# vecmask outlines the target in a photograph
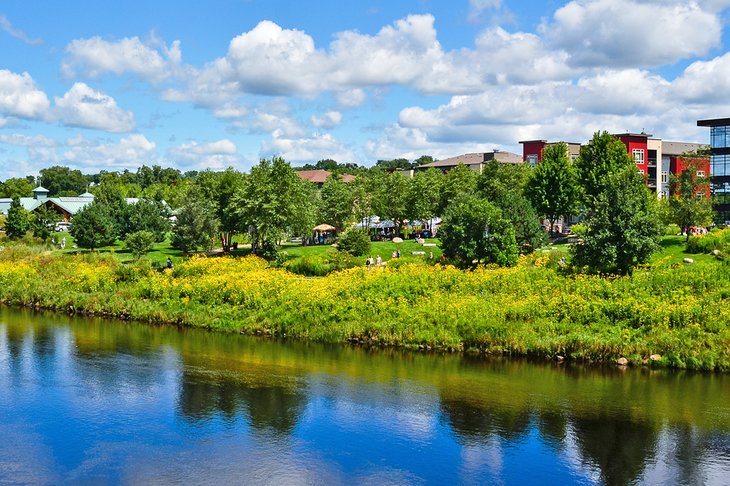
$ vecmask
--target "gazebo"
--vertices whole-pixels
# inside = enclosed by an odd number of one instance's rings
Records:
[[[318,225],[313,228],[315,234],[314,236],[315,242],[322,244],[326,243],[329,238],[335,236],[336,228],[331,225],[323,223]]]

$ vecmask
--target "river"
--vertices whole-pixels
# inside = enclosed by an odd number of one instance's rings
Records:
[[[728,484],[730,473],[730,376],[665,370],[604,368],[367,349],[273,340],[184,329],[63,316],[0,308],[0,484],[483,484]]]

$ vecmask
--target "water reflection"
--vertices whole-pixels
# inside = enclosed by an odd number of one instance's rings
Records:
[[[284,435],[292,432],[306,405],[308,394],[295,383],[276,385],[246,381],[241,375],[223,370],[213,370],[193,367],[188,365],[182,373],[179,404],[181,414],[189,420],[206,421],[220,414],[228,423],[233,423],[244,413],[247,421],[254,428],[264,432],[272,432]]]
[[[265,483],[275,477],[285,482],[347,482],[518,483],[523,484],[553,482],[587,484],[676,483],[687,484],[720,482],[730,471],[730,381],[726,375],[640,370],[616,370],[355,349],[345,347],[270,341],[176,329],[34,314],[0,309],[0,433],[5,439],[0,448],[0,482],[83,482],[103,476],[113,482],[145,482],[162,476],[171,482],[224,481],[226,477]],[[199,457],[214,465],[201,470]]]

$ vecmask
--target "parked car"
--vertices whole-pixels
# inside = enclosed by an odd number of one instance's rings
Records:
[[[57,222],[55,226],[55,231],[58,232],[69,232],[71,228],[71,223],[69,222]]]

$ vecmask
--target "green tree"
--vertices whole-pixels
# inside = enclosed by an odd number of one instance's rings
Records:
[[[49,238],[55,226],[55,224],[61,220],[61,215],[46,205],[42,205],[34,210],[31,214],[32,220],[31,226],[35,237],[40,238],[45,241]]]
[[[311,183],[302,180],[284,159],[276,157],[271,160],[263,160],[252,169],[246,183],[233,199],[234,211],[244,227],[248,227],[255,249],[265,242],[273,243],[280,240],[295,227],[300,227],[304,216],[312,212],[311,207],[315,202],[311,196]]]
[[[367,229],[352,228],[348,228],[341,236],[338,241],[337,246],[338,251],[346,252],[354,256],[361,256],[369,253],[371,245],[370,238]]]
[[[126,204],[123,211],[122,226],[120,234],[120,238],[126,238],[127,235],[143,231],[147,231],[153,234],[154,241],[159,242],[163,242],[171,228],[169,220],[169,210],[162,202],[158,201],[141,199],[132,204]]]
[[[519,253],[512,224],[502,217],[501,211],[491,203],[474,195],[467,194],[461,196],[451,204],[443,217],[443,221],[439,230],[441,245],[444,255],[457,261],[464,267],[474,267],[480,264],[494,263],[504,266],[510,266],[516,264]]]
[[[506,192],[493,203],[502,210],[502,214],[511,224],[515,232],[515,238],[521,253],[526,254],[530,253],[541,246],[546,242],[547,236],[540,226],[537,213],[527,198],[521,194],[516,192]]]
[[[72,225],[70,232],[79,247],[94,250],[101,247],[114,244],[117,237],[117,225],[112,208],[104,204],[94,202],[80,210],[71,220]]]
[[[130,251],[135,259],[139,259],[152,249],[155,240],[155,236],[151,231],[142,230],[128,234],[124,240],[126,248]]]
[[[609,185],[609,175],[622,171],[626,167],[632,167],[636,170],[635,163],[628,154],[625,146],[619,139],[604,131],[595,133],[589,144],[582,147],[578,158],[575,163],[577,169],[579,182],[582,188],[583,199],[587,206],[592,206],[592,200],[596,199]]]
[[[478,173],[467,166],[461,163],[446,173],[442,181],[438,214],[443,215],[450,204],[462,195],[471,193],[475,191],[478,177]]]
[[[587,267],[590,271],[606,274],[629,274],[635,265],[645,263],[659,247],[659,241],[663,230],[658,211],[657,199],[646,187],[643,175],[631,164],[619,172],[608,175],[601,193],[591,199],[591,204],[584,223],[586,230],[582,242],[573,247],[574,258],[573,263],[580,267]]]
[[[688,153],[681,156],[686,165],[685,169],[677,176],[673,175],[671,179],[672,189],[672,194],[669,200],[669,208],[671,222],[677,224],[687,236],[688,242],[692,226],[706,226],[712,223],[714,216],[711,199],[706,197],[709,190],[709,178],[697,174],[706,162],[706,158],[703,158],[701,154],[693,153]]]
[[[228,251],[231,247],[233,234],[242,230],[242,221],[233,203],[234,197],[245,185],[245,175],[231,167],[222,172],[205,171],[199,174],[195,184],[201,189],[203,195],[212,203],[218,223],[220,244],[224,251]]]
[[[60,196],[76,196],[86,191],[88,185],[91,181],[91,177],[83,175],[80,170],[76,170],[61,166],[54,166],[40,170],[40,185],[49,190],[49,196],[53,197]]]
[[[382,198],[380,212],[381,218],[392,220],[396,225],[398,234],[400,234],[403,225],[408,217],[408,197],[410,189],[411,179],[396,171],[389,174],[385,181],[386,190],[379,196]]]
[[[576,168],[569,158],[567,145],[563,142],[549,145],[544,149],[542,162],[533,169],[526,187],[526,193],[536,211],[546,217],[550,224],[550,234],[554,233],[554,225],[559,217],[570,215],[576,208],[579,198],[580,190]]]
[[[26,178],[10,178],[0,185],[0,197],[9,198],[32,197],[32,191],[34,188],[34,184]]]
[[[444,177],[442,173],[436,169],[430,167],[428,170],[416,172],[411,182],[407,199],[407,210],[409,219],[416,220],[427,221],[438,216],[442,181]]]
[[[387,189],[386,180],[388,174],[376,166],[359,175],[354,183],[353,194],[353,209],[358,222],[364,221],[368,228],[370,225],[371,217],[375,215],[382,215],[386,205],[384,198]]]
[[[200,249],[209,250],[213,247],[214,240],[219,230],[219,223],[216,217],[214,204],[194,189],[188,193],[187,203],[177,210],[176,223],[173,231],[172,246],[187,253]]]
[[[351,220],[353,215],[353,198],[351,189],[347,183],[343,182],[342,178],[336,174],[331,174],[326,180],[322,187],[320,194],[321,200],[321,208],[318,222],[330,224],[336,228],[337,232],[343,231]]]
[[[523,163],[517,164],[507,163],[503,163],[493,160],[485,164],[481,174],[479,175],[477,183],[477,192],[483,197],[492,202],[495,202],[507,194],[511,193],[524,194],[532,169],[529,164]]]
[[[12,239],[18,239],[24,237],[30,228],[30,216],[27,210],[24,209],[21,204],[19,198],[14,197],[8,210],[7,218],[5,222],[5,230],[8,237]]]

